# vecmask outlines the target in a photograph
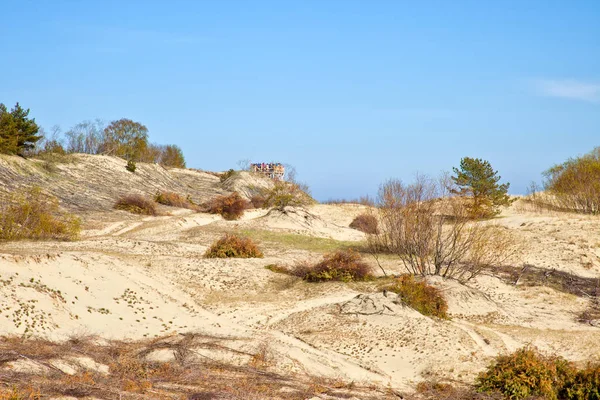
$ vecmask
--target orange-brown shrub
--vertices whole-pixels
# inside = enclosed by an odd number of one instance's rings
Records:
[[[214,214],[220,214],[225,220],[235,220],[240,218],[249,206],[249,202],[244,199],[236,192],[226,196],[219,196],[204,204],[204,207],[207,212]]]
[[[578,397],[569,395],[562,389],[567,389],[568,382],[573,380],[576,372],[572,364],[561,357],[548,357],[541,354],[534,348],[525,347],[511,354],[498,356],[493,364],[485,371],[478,376],[476,385],[481,392],[499,392],[512,399],[524,399],[536,396],[549,400],[566,399],[591,399],[595,397]]]
[[[60,211],[57,197],[43,193],[39,187],[35,187],[18,191],[10,195],[5,199],[0,198],[0,240],[42,239],[75,240],[79,238],[80,226],[80,220],[73,215]]]
[[[393,285],[386,287],[386,289],[399,295],[403,303],[425,315],[429,315],[447,319],[448,317],[447,313],[448,307],[447,303],[442,294],[438,289],[428,284],[422,280],[416,280],[414,275],[407,274],[399,277]]]
[[[154,199],[158,203],[164,205],[173,207],[184,208],[193,210],[197,210],[200,208],[195,204],[188,198],[186,198],[176,193],[172,192],[168,192],[158,192]]]
[[[363,213],[354,218],[354,220],[350,223],[349,227],[363,232],[369,234],[376,234],[379,232],[378,227],[378,223],[377,219],[373,214]]]
[[[345,282],[366,280],[372,278],[372,267],[363,261],[359,253],[352,250],[339,250],[332,253],[326,254],[321,261],[313,265],[306,263],[300,263],[292,270],[292,274],[297,276],[308,282],[337,281],[341,281]]]
[[[133,213],[145,215],[157,215],[157,211],[156,204],[152,201],[140,195],[134,194],[123,196],[118,199],[114,206],[115,209],[127,211]]]
[[[212,245],[205,253],[205,258],[263,258],[263,253],[258,248],[256,244],[249,238],[242,237],[232,234],[226,234]]]

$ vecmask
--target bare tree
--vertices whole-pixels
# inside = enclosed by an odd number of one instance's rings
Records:
[[[65,134],[67,141],[66,146],[66,150],[71,153],[100,154],[100,148],[103,138],[104,123],[101,120],[97,119],[94,121],[84,121],[76,125],[69,130]]]
[[[377,215],[379,219],[379,232],[368,236],[369,251],[376,257],[382,252],[396,255],[410,274],[421,275],[436,275],[455,278],[464,281],[471,279],[487,267],[504,262],[513,254],[513,240],[507,232],[493,225],[473,222],[469,214],[468,206],[463,199],[452,194],[453,186],[447,174],[437,180],[419,174],[413,183],[406,185],[398,180],[390,180],[381,185],[377,200]]]

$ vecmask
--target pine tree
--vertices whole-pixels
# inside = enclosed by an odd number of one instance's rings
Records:
[[[499,207],[505,205],[510,205],[512,201],[507,193],[510,183],[498,184],[501,178],[488,161],[466,157],[460,160],[460,169],[454,167],[453,170],[456,175],[451,178],[458,187],[453,193],[472,198],[468,208],[470,215],[475,218],[485,218],[494,216],[500,212]]]
[[[35,119],[28,118],[30,110],[25,110],[17,103],[13,109],[9,112],[4,104],[0,104],[0,153],[11,154],[19,154],[23,155],[26,151],[34,148],[37,141],[43,137],[41,135],[37,135],[39,131],[39,126],[35,123]]]

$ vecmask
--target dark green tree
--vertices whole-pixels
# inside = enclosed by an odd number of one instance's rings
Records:
[[[123,158],[127,160],[138,161],[145,152],[148,146],[148,129],[143,124],[127,119],[122,119],[111,122],[104,130],[101,147],[102,153]]]
[[[0,104],[0,153],[9,154],[18,154],[23,155],[26,151],[34,148],[36,143],[42,138],[42,135],[38,135],[39,130],[39,126],[35,123],[35,119],[29,119],[29,109],[25,110],[17,103],[11,111],[9,112],[4,104]]]
[[[510,183],[498,184],[501,178],[488,161],[474,158],[465,157],[460,160],[460,168],[453,167],[455,175],[451,177],[457,187],[452,190],[453,193],[470,198],[470,203],[468,206],[468,211],[471,217],[478,218],[485,218],[494,216],[500,212],[499,206],[510,205],[512,201],[507,193]]]

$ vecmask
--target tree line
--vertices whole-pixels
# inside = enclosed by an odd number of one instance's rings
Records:
[[[152,162],[171,167],[185,168],[186,164],[182,149],[176,145],[161,145],[149,142],[148,129],[144,124],[125,118],[113,121],[106,125],[100,120],[81,122],[62,134],[60,127],[53,127],[50,133],[46,133],[29,115],[30,109],[25,109],[18,103],[9,111],[5,105],[0,102],[0,154],[6,154],[19,155],[24,157],[52,153],[65,154],[78,153],[110,155],[122,158],[131,163],[140,162]]]

